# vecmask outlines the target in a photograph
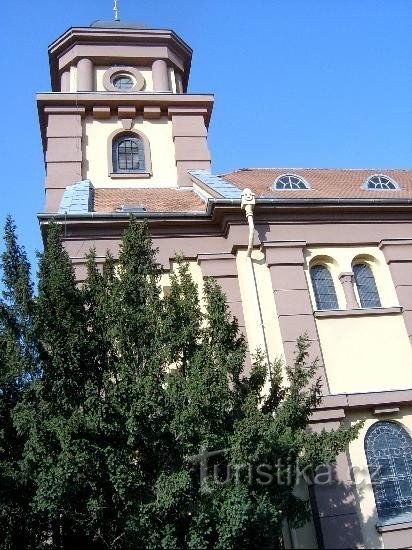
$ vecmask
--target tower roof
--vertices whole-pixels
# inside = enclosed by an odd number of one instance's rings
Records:
[[[192,50],[174,31],[166,29],[154,29],[137,22],[107,21],[96,21],[88,27],[73,27],[68,29],[48,47],[52,86],[53,91],[59,90],[60,73],[83,56],[99,63],[119,63],[119,59],[126,61],[140,62],[144,60],[167,59],[170,64],[178,69],[182,75],[184,89],[186,90],[189,76],[192,54]]]
[[[90,27],[95,28],[116,29],[114,28],[123,29],[147,29],[150,27],[140,22],[121,21],[109,20],[97,20],[91,23]]]

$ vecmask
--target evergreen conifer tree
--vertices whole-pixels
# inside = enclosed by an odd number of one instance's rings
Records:
[[[13,225],[6,227],[7,250],[2,262],[6,292],[0,313],[0,389],[1,425],[0,476],[12,480],[10,495],[15,509],[7,508],[7,496],[0,492],[0,525],[4,533],[4,548],[15,548],[13,525],[7,521],[13,512],[20,522],[26,510],[30,511],[27,537],[20,547],[137,549],[142,548],[196,548],[279,547],[284,519],[297,526],[308,518],[309,506],[294,495],[296,464],[312,473],[319,464],[332,462],[356,435],[358,427],[341,427],[333,433],[312,434],[307,429],[309,417],[321,398],[319,382],[312,383],[317,364],[307,365],[307,338],[299,339],[295,364],[286,369],[280,360],[269,366],[257,350],[249,377],[244,374],[246,343],[228,309],[224,294],[213,279],[205,279],[203,297],[181,258],[170,278],[170,291],[163,297],[160,286],[161,273],[146,224],[132,219],[123,237],[117,261],[108,254],[101,267],[93,250],[87,257],[87,279],[79,286],[56,224],[49,227],[46,249],[40,260],[38,295],[34,300],[27,260],[15,241]],[[21,506],[17,492],[20,483],[25,500]],[[19,442],[10,454],[13,438]]]
[[[30,511],[31,488],[25,484],[20,473],[19,464],[23,453],[24,439],[18,436],[13,420],[13,414],[16,408],[21,402],[24,389],[36,375],[35,368],[35,349],[32,331],[33,311],[33,288],[30,278],[30,267],[24,248],[18,244],[15,225],[9,216],[6,221],[4,234],[5,250],[1,257],[3,291],[0,303],[0,534],[0,546],[6,548],[21,547],[29,543],[34,526],[34,519]]]

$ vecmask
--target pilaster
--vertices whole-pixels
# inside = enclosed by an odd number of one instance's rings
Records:
[[[46,167],[46,202],[45,211],[57,211],[62,196],[66,186],[82,180],[82,118],[85,109],[79,108],[68,109],[46,108],[47,122],[45,155]]]
[[[268,241],[262,243],[262,250],[265,254],[266,262],[270,271],[278,316],[286,360],[289,365],[293,365],[296,348],[296,342],[299,337],[306,333],[310,341],[309,362],[318,359],[318,374],[321,378],[324,393],[330,393],[325,372],[319,340],[307,283],[304,271],[304,261],[303,250],[306,244],[304,241]]]
[[[406,239],[381,240],[379,247],[382,251],[389,267],[394,285],[398,296],[399,304],[403,309],[403,317],[409,338],[412,344],[412,240]]]
[[[175,148],[175,154],[179,185],[189,185],[191,180],[187,170],[200,169],[210,171],[211,165],[211,158],[207,143],[207,131],[205,123],[205,117],[208,111],[203,108],[171,107],[169,110],[169,115],[172,119],[173,131],[173,137]]]
[[[213,277],[225,293],[227,304],[229,307],[231,314],[237,318],[240,331],[246,337],[246,332],[242,301],[238,278],[236,257],[231,253],[209,254],[204,253],[197,256],[197,260],[201,268],[203,277]],[[250,357],[248,353],[246,360],[245,369],[245,375],[250,371]]]

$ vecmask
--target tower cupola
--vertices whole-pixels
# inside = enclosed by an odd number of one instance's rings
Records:
[[[37,98],[46,168],[46,212],[58,211],[66,188],[80,182],[87,182],[92,192],[94,188],[132,189],[157,188],[186,187],[191,185],[189,170],[210,170],[211,159],[207,144],[207,131],[213,105],[213,95],[187,93],[192,54],[191,48],[172,30],[151,29],[141,24],[116,21],[97,21],[89,27],[75,27],[69,29],[50,45],[49,52],[52,92],[38,94]]]

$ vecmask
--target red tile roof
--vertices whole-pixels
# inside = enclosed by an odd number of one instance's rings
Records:
[[[350,169],[327,169],[279,168],[267,169],[243,169],[221,175],[222,178],[242,189],[248,187],[252,189],[258,197],[305,198],[412,198],[412,170]],[[303,177],[310,185],[310,190],[273,190],[272,186],[278,176],[285,174],[295,174]],[[399,185],[400,190],[367,190],[362,188],[366,180],[374,174],[380,174],[387,175]]]
[[[282,168],[253,168],[239,170],[219,176],[234,185],[241,190],[247,187],[251,188],[259,198],[267,197],[301,199],[319,198],[330,199],[344,198],[349,199],[365,198],[393,199],[412,198],[412,170],[347,169]],[[141,205],[149,212],[205,212],[206,204],[196,193],[188,189],[181,190],[172,188],[146,188],[142,189],[126,188],[94,188],[94,212],[115,212],[120,210],[123,205]],[[310,190],[273,190],[272,187],[277,177],[285,174],[295,174],[304,178],[310,185]],[[399,185],[400,190],[367,190],[362,187],[369,177],[376,174],[386,175]]]
[[[128,188],[94,188],[94,212],[115,212],[121,209],[122,205],[142,205],[147,211],[162,212],[180,212],[205,211],[206,205],[195,193],[189,190],[181,190],[166,188],[153,189],[153,188],[138,189]]]

